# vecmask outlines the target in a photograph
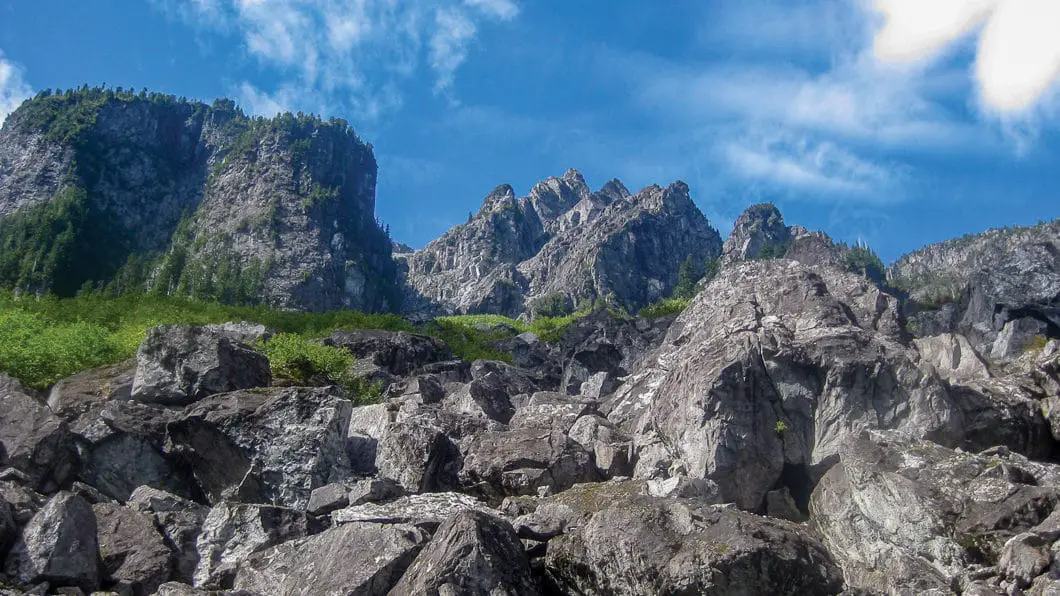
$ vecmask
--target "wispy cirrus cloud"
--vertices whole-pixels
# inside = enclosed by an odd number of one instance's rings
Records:
[[[26,99],[31,96],[32,90],[25,80],[22,68],[17,64],[5,58],[4,53],[0,50],[0,126],[6,119],[7,115],[13,111]]]
[[[324,99],[329,111],[357,112],[351,115],[360,120],[376,118],[403,105],[403,89],[413,84],[421,69],[429,69],[436,93],[452,96],[458,68],[468,59],[470,45],[483,25],[513,20],[520,11],[514,0],[189,0],[154,0],[172,15],[204,30],[239,35],[247,53],[263,67],[279,74],[283,82],[269,90],[249,80],[234,87],[250,109],[266,114],[277,108],[317,110]]]

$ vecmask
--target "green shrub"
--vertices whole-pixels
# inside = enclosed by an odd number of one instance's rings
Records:
[[[370,383],[354,371],[355,358],[346,350],[308,341],[304,337],[289,333],[280,333],[268,341],[256,343],[256,347],[264,352],[269,360],[272,373],[275,378],[288,380],[299,386],[326,385],[331,384],[341,386],[360,404],[378,402],[382,393],[382,385]]]
[[[98,325],[84,322],[76,322],[53,325],[41,316],[17,310],[0,311],[0,369],[18,379],[27,386],[37,389],[44,389],[61,379],[87,369],[119,361],[130,355],[106,329]]]
[[[774,430],[779,434],[783,433],[789,430],[789,426],[785,422],[781,420],[777,420],[775,423]]]
[[[505,330],[507,325],[521,332],[525,330],[525,324],[508,318],[494,315],[473,315],[469,316],[440,317],[424,325],[421,331],[445,341],[456,356],[470,362],[477,360],[496,360],[511,363],[512,359],[510,354],[492,347],[489,342],[513,336],[511,332]],[[497,328],[491,330],[478,329],[476,325],[488,322]]]
[[[574,307],[573,303],[567,295],[561,292],[554,292],[539,297],[533,300],[530,305],[530,313],[532,318],[536,319],[544,317],[564,317],[571,314]]]
[[[655,319],[678,314],[684,311],[690,303],[691,299],[673,298],[660,300],[640,310],[638,316],[650,319]]]

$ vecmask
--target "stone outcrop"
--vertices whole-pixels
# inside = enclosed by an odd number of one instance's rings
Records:
[[[407,301],[411,312],[494,313],[516,316],[524,312],[533,314],[568,310],[602,297],[633,312],[671,293],[677,282],[679,266],[688,256],[700,262],[720,255],[721,238],[691,201],[687,185],[678,182],[664,189],[655,185],[632,195],[616,180],[593,193],[578,172],[571,170],[559,178],[550,178],[534,186],[527,197],[517,199],[511,186],[500,186],[487,196],[478,214],[410,256],[404,256],[410,297]]]
[[[957,452],[892,431],[867,433],[848,442],[841,452],[840,463],[830,470],[815,489],[811,501],[811,521],[842,566],[849,587],[874,591],[905,590],[920,593],[935,589],[947,593],[952,585],[969,586],[1002,572],[1024,588],[1045,569],[1034,562],[1026,564],[1013,560],[1027,557],[1018,550],[1035,543],[1027,534],[1046,521],[1060,499],[1060,468],[1027,460],[1002,448],[975,454]],[[999,588],[999,578],[993,578],[994,589]]]
[[[958,332],[968,337],[980,353],[995,360],[1010,360],[1017,357],[1040,337],[1060,337],[1060,220],[1034,226],[997,229],[932,245],[900,257],[888,270],[888,281],[910,292],[910,317],[914,332],[930,335],[945,332]]]
[[[31,487],[42,492],[51,493],[65,487],[72,481],[78,470],[78,463],[73,436],[66,424],[32,396],[15,380],[0,372],[0,465],[14,467],[28,475]]]
[[[172,325],[152,328],[138,348],[136,371],[131,389],[131,398],[141,402],[168,405],[187,405],[213,394],[269,385],[272,379],[268,357],[222,331],[206,326],[192,326]]]
[[[228,301],[255,300],[282,307],[316,310],[351,308],[368,311],[397,310],[399,298],[390,240],[375,219],[376,162],[371,147],[360,140],[346,122],[285,114],[268,121],[248,119],[231,101],[220,100],[208,105],[157,94],[148,95],[87,89],[65,94],[41,95],[11,113],[0,132],[0,215],[26,259],[6,260],[0,269],[0,284],[20,284],[23,290],[73,295],[86,281],[125,290],[153,287],[160,291]],[[26,224],[47,211],[71,228],[72,237],[61,247],[49,236],[17,236]],[[47,254],[55,246],[54,258],[42,267],[33,267],[33,254]]]
[[[469,511],[454,516],[441,525],[428,545],[420,554],[392,591],[397,594],[464,594],[470,596],[530,596],[541,593],[533,578],[524,548],[510,524],[502,519],[481,512]]]

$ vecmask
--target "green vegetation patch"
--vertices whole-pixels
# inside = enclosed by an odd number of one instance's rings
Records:
[[[120,362],[134,355],[149,328],[163,324],[207,324],[234,321],[248,321],[261,323],[282,333],[295,334],[305,339],[325,336],[337,329],[375,329],[415,331],[411,324],[395,314],[367,314],[351,311],[339,311],[324,313],[303,313],[277,310],[261,306],[230,306],[181,298],[146,295],[126,295],[116,298],[97,293],[83,294],[73,298],[15,298],[11,292],[0,292],[0,371],[6,372],[30,387],[44,389],[60,379],[88,369]]]
[[[656,319],[668,316],[679,314],[685,310],[691,301],[690,299],[674,298],[670,298],[661,300],[641,309],[638,314],[641,318]]]
[[[342,386],[357,404],[379,403],[383,389],[380,383],[371,383],[361,376],[356,374],[354,369],[355,359],[347,350],[309,341],[300,335],[292,333],[280,333],[266,342],[259,342],[254,346],[264,352],[269,359],[272,373],[275,378],[288,380],[300,386],[329,385]]]

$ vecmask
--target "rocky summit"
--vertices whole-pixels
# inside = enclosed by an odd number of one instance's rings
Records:
[[[87,315],[62,319],[63,329],[82,332],[57,354],[78,362],[77,374],[47,377],[42,358],[0,364],[0,471],[0,594],[241,595],[901,595],[1044,595],[1060,593],[1060,222],[989,232],[924,248],[886,268],[869,248],[787,224],[775,205],[754,205],[740,216],[724,245],[680,182],[632,194],[616,180],[593,192],[575,170],[539,183],[522,199],[507,185],[490,192],[478,214],[419,251],[392,242],[373,220],[375,159],[345,123],[286,115],[271,121],[248,119],[223,102],[208,106],[157,96],[87,90],[32,99],[9,118],[0,136],[0,274],[12,293],[10,310],[36,303],[32,293],[95,287],[94,305],[136,286],[154,301],[172,294],[215,299],[241,297],[292,309],[404,310],[412,320],[350,313],[315,315],[244,309],[273,321],[173,322],[170,310],[111,337]],[[82,268],[83,250],[102,234],[117,234],[96,268]],[[49,310],[3,317],[0,329],[42,320]],[[101,362],[87,359],[91,342],[113,341]]]
[[[691,200],[688,186],[679,181],[666,188],[651,186],[633,195],[615,179],[596,192],[590,190],[580,173],[570,170],[561,177],[548,179],[535,185],[528,196],[517,199],[511,186],[503,185],[490,192],[478,213],[417,252],[403,255],[408,289],[407,311],[452,314],[496,313],[510,315],[572,312],[600,299],[633,312],[671,294],[677,284],[680,264],[690,258],[700,263],[720,256],[721,238]]]

